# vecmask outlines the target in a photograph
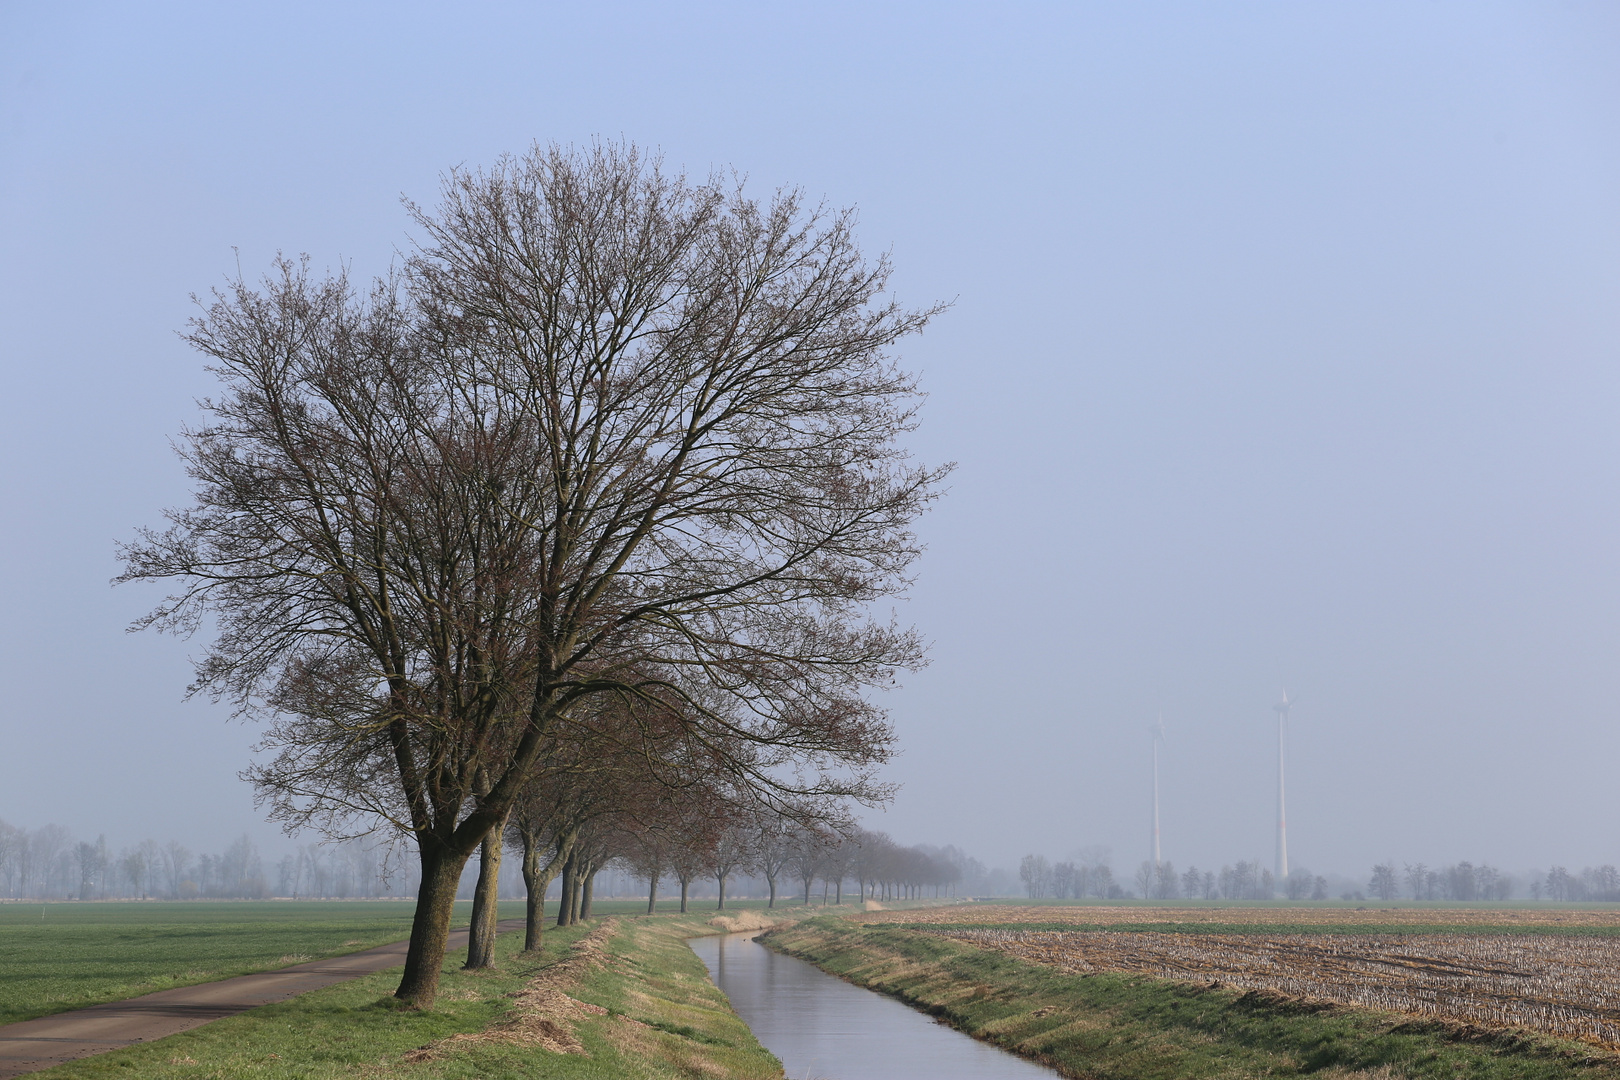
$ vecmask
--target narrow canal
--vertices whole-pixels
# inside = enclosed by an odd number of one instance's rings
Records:
[[[754,941],[758,931],[691,939],[689,943],[755,1036],[783,1062],[788,1080],[1049,1080],[1058,1074],[968,1037],[895,1000],[847,983],[795,958],[779,954]]]

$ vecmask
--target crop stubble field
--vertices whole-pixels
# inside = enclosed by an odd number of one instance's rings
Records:
[[[1447,908],[1284,908],[1044,907],[969,905],[947,909],[869,917],[1001,952],[1072,973],[1117,972],[1275,992],[1298,998],[1362,1006],[1488,1027],[1522,1027],[1620,1050],[1620,910]]]

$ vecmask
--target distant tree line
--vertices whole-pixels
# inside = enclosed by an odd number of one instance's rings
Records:
[[[51,823],[31,831],[0,821],[0,891],[9,898],[94,900],[114,898],[121,899],[259,898],[271,895],[255,845],[244,835],[218,855],[196,855],[176,841],[161,845],[150,839],[114,852],[102,836],[93,841],[75,841],[67,829]]]
[[[1489,865],[1462,862],[1434,869],[1423,863],[1404,864],[1399,871],[1392,862],[1374,865],[1367,889],[1369,896],[1386,901],[1401,899],[1453,901],[1505,900],[1514,898],[1520,891],[1521,881]],[[1562,866],[1554,866],[1544,874],[1531,874],[1523,888],[1531,899],[1573,902],[1620,902],[1620,872],[1614,865],[1602,865],[1572,873]]]
[[[1045,856],[1032,854],[1023,856],[1019,868],[1019,877],[1028,898],[1118,898],[1128,895],[1115,880],[1111,867],[1101,858],[1050,863]]]
[[[1049,862],[1043,855],[1027,854],[1020,862],[1019,877],[1027,897],[1122,899],[1130,898],[1232,900],[1271,899],[1277,892],[1271,871],[1263,869],[1257,861],[1225,865],[1218,871],[1205,871],[1193,866],[1180,873],[1170,860],[1142,862],[1128,883],[1117,880],[1105,854],[1095,852],[1077,861]],[[1291,876],[1285,884],[1291,896],[1320,898],[1326,881],[1304,872]]]
[[[1404,864],[1398,872],[1393,863],[1375,864],[1366,891],[1373,898],[1385,901],[1398,899],[1463,901],[1484,900],[1506,900],[1514,895],[1514,878],[1489,865],[1464,861],[1448,866],[1432,868],[1421,862]]]
[[[678,891],[680,911],[687,911],[695,882],[713,883],[717,909],[723,909],[733,884],[746,878],[764,886],[768,908],[791,896],[804,903],[843,904],[847,885],[853,900],[891,900],[950,895],[966,874],[983,868],[952,847],[902,846],[883,833],[851,827],[843,831],[803,824],[787,817],[758,813],[750,817],[702,816],[677,833],[665,819],[650,827],[635,821],[621,822],[613,832],[596,829],[542,839],[544,865],[565,867],[556,920],[560,925],[590,917],[595,875],[610,866],[647,881],[648,912],[653,911],[665,884]],[[529,886],[531,924],[541,915],[550,879],[542,873]],[[510,838],[515,849],[523,851],[521,835]],[[578,867],[571,875],[565,868],[570,860]]]
[[[1563,867],[1554,866],[1541,878],[1531,881],[1531,891],[1534,898],[1564,901],[1620,901],[1620,872],[1614,865],[1605,865],[1595,868],[1585,868],[1577,874],[1572,874]]]
[[[0,821],[0,896],[11,899],[160,899],[164,900],[375,897],[409,895],[414,882],[391,868],[379,847],[357,842],[302,846],[267,870],[253,841],[244,835],[217,854],[195,853],[179,842],[160,843],[149,839],[114,851],[100,835],[93,841],[76,841],[67,829],[53,823],[31,830]]]

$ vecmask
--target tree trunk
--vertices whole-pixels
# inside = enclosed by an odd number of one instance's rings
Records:
[[[570,910],[575,887],[576,863],[575,854],[571,851],[563,864],[558,917],[555,924],[560,927],[569,925]]]
[[[576,867],[573,891],[570,903],[569,925],[577,925],[581,920],[582,904],[584,888],[586,877],[586,863],[582,860],[581,865]]]
[[[594,861],[588,864],[582,877],[581,894],[581,899],[579,911],[579,921],[590,920],[596,872]]]
[[[403,975],[395,996],[419,1009],[431,1008],[435,999],[446,950],[454,904],[461,875],[470,854],[460,854],[446,850],[434,840],[419,838],[419,856],[422,872],[409,947]]]
[[[544,897],[550,878],[541,872],[539,842],[526,831],[522,834],[523,850],[521,869],[526,889],[525,952],[537,951],[541,946]]]
[[[841,891],[842,879],[839,879],[835,884],[836,894],[836,900],[835,901],[838,906],[841,906],[842,902],[841,897]]]
[[[774,876],[767,876],[769,892],[768,908],[774,908],[774,904],[776,897],[776,880]]]
[[[688,909],[688,898],[689,878],[686,876],[679,876],[680,888],[680,902],[679,911],[683,914],[687,913]]]
[[[658,895],[658,886],[661,875],[655,867],[650,876],[649,893],[647,915],[651,915],[655,913],[656,904]]]
[[[499,873],[504,849],[505,815],[484,836],[480,851],[480,872],[474,894],[469,937],[468,955],[464,968],[469,970],[486,969],[494,967],[494,951],[498,919],[498,893]]]
[[[726,877],[723,875],[717,875],[718,889],[718,896],[717,909],[724,909],[725,905],[725,889]]]
[[[541,842],[541,833],[523,830],[522,835],[524,847],[523,870],[527,893],[525,951],[538,951],[542,944],[545,897],[550,885],[572,852],[574,837],[572,833],[565,834],[556,841],[556,853],[543,866],[541,856],[545,848]]]

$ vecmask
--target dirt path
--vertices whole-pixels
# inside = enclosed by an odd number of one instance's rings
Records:
[[[169,990],[16,1023],[0,1026],[0,1080],[6,1080],[65,1062],[168,1036],[265,1004],[285,1000],[307,992],[404,964],[407,942],[400,942],[364,951],[270,971]],[[467,932],[459,929],[450,936],[450,950],[466,947]],[[501,920],[501,931],[522,929],[523,919]]]

